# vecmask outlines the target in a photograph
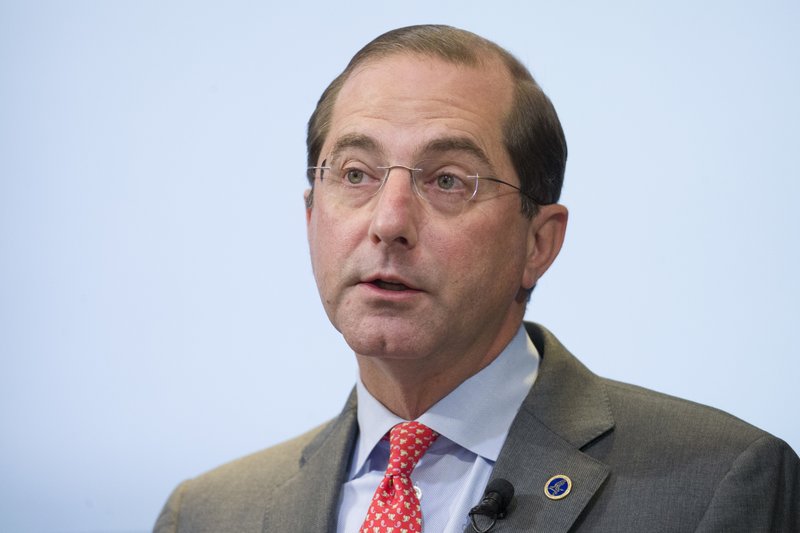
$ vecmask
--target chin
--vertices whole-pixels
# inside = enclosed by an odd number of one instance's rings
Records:
[[[420,337],[420,328],[412,325],[394,324],[390,326],[385,324],[381,325],[373,324],[368,319],[355,327],[344,327],[340,330],[350,348],[357,354],[368,357],[399,359],[413,359],[421,357],[433,349],[425,339]]]
[[[394,338],[390,335],[384,335],[380,336],[374,335],[367,338],[360,336],[353,338],[345,336],[345,340],[350,347],[356,354],[367,357],[394,359],[413,359],[421,357],[426,351],[416,346],[416,343],[410,343],[404,338]]]

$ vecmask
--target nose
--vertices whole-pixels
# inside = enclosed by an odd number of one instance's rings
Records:
[[[376,244],[383,243],[390,246],[398,245],[407,248],[412,248],[416,245],[418,238],[418,231],[419,201],[413,189],[411,170],[405,167],[393,167],[387,170],[387,175],[382,186],[375,204],[369,229],[370,239]]]

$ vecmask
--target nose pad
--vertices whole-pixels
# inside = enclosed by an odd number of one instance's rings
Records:
[[[415,173],[420,172],[422,169],[401,165],[393,165],[389,166],[381,166],[376,168],[386,171],[377,194],[378,196],[383,195],[383,192],[386,187],[393,170],[400,169],[408,171],[408,181],[409,179],[411,189],[418,200],[423,200],[423,197],[417,185]],[[395,177],[395,181],[397,181],[397,177]]]
[[[377,204],[376,209],[379,210],[388,208],[395,211],[400,210],[404,211],[412,208],[412,204],[419,195],[410,168],[402,166],[386,167],[386,174],[377,193]],[[408,170],[409,174],[403,173],[396,173],[392,177],[392,170],[399,169]]]

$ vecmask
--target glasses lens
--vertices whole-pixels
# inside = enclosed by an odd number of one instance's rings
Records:
[[[365,204],[379,192],[392,169],[404,170],[410,172],[415,193],[424,200],[426,204],[436,212],[448,216],[459,214],[476,194],[477,180],[468,169],[450,160],[427,159],[411,167],[400,165],[389,166],[377,163],[377,158],[361,153],[342,153],[328,160],[321,172],[321,183],[327,194],[340,203],[349,207],[359,207]]]
[[[321,182],[327,193],[342,204],[353,207],[358,207],[367,201],[379,191],[387,171],[379,169],[372,159],[361,154],[352,154],[344,153],[328,160],[327,168],[322,172]]]
[[[469,170],[449,160],[440,160],[430,159],[421,162],[416,166],[417,170],[414,177],[417,193],[435,210],[446,215],[452,215],[460,213],[468,201],[475,196],[477,181]]]

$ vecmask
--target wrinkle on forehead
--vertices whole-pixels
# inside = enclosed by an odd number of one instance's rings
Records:
[[[388,63],[395,63],[402,68],[403,63],[417,67],[404,70],[402,79],[397,79],[393,87],[402,87],[404,91],[391,95],[399,107],[405,100],[413,100],[419,96],[414,90],[420,86],[430,84],[429,71],[434,68],[439,80],[439,85],[444,86],[452,79],[468,74],[468,81],[461,86],[472,88],[469,93],[481,91],[496,92],[495,97],[489,103],[502,109],[500,120],[504,121],[512,106],[514,87],[513,78],[507,67],[499,57],[483,57],[475,64],[456,63],[437,56],[400,52],[369,60],[356,67],[344,83],[334,106],[332,119],[333,123],[344,93],[356,90],[366,93],[370,97],[360,100],[364,110],[372,100],[379,100],[387,95],[375,90],[374,85],[364,84],[361,79],[383,68]],[[426,97],[433,104],[452,105],[467,95],[444,92],[438,94],[427,93]],[[382,74],[391,81],[394,72]]]
[[[426,158],[432,155],[442,155],[448,153],[459,153],[468,155],[487,166],[491,165],[489,158],[481,147],[468,137],[452,136],[447,136],[433,139],[417,148],[415,152],[420,158]],[[335,140],[334,145],[330,153],[330,157],[334,158],[343,152],[352,149],[360,150],[376,154],[381,157],[385,157],[386,153],[381,142],[368,135],[360,133],[349,133]]]
[[[413,159],[425,152],[441,153],[446,151],[461,152],[493,167],[500,163],[503,168],[511,164],[503,139],[505,119],[512,107],[514,87],[510,72],[500,60],[483,61],[475,65],[457,64],[435,57],[417,54],[398,53],[366,62],[357,68],[343,85],[334,106],[324,154],[345,146],[374,150],[384,156]]]

